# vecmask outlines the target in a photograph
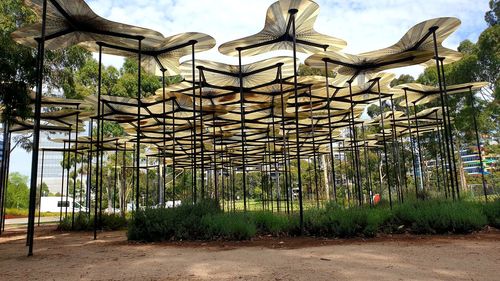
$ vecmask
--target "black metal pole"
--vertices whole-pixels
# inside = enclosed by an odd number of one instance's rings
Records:
[[[136,207],[136,213],[139,209],[140,187],[140,160],[141,140],[140,142],[141,134],[141,112],[142,104],[141,99],[142,93],[141,95],[142,87],[141,83],[142,47],[142,42],[143,38],[138,40],[138,84],[137,103],[138,101],[137,108],[137,117],[138,123],[137,121],[136,146],[136,171],[135,169],[136,177],[136,196],[135,194],[136,199],[135,203]]]
[[[329,148],[331,163],[332,178],[333,192],[333,197],[335,202],[339,202],[337,200],[337,190],[335,172],[335,166],[333,148],[333,138],[332,133],[333,135],[331,116],[331,109],[330,107],[331,99],[329,91],[329,82],[328,63],[326,60],[325,63],[326,88],[327,98],[327,105],[328,119],[329,141]]]
[[[162,183],[163,181],[161,192],[163,194],[159,196],[160,198],[159,202],[161,206],[165,207],[166,189],[166,179],[167,169],[165,161],[166,151],[166,82],[165,73],[167,69],[161,68],[162,74],[162,88],[163,100],[162,104],[163,110],[163,138],[162,161],[162,171],[163,169],[162,178]],[[174,103],[174,99],[172,99],[172,111],[175,115]],[[175,148],[175,138],[171,141],[173,142],[173,147]],[[175,121],[175,117],[173,117],[173,124]],[[175,156],[175,149],[174,148],[173,152]],[[173,133],[175,136],[175,128]],[[175,169],[174,172],[175,175]]]
[[[358,151],[359,153],[357,142],[357,135],[355,123],[354,105],[352,95],[352,81],[348,81],[349,87],[350,96],[351,126],[351,143],[355,145],[351,146],[353,155],[353,161],[354,170],[353,172],[355,181],[353,182],[355,183],[354,187],[357,193],[358,201],[358,205],[361,206],[362,204],[361,180],[359,165],[359,158]]]
[[[436,65],[436,69],[438,77],[438,82],[440,98],[441,106],[443,114],[444,141],[444,144],[446,149],[445,151],[448,162],[449,167],[448,168],[450,180],[449,182],[451,186],[453,200],[455,200],[455,186],[454,173],[452,169],[452,158],[453,156],[450,150],[450,142],[449,127],[450,125],[447,121],[445,116],[447,111],[446,105],[444,97],[443,86],[441,75],[439,59],[438,45],[435,31],[438,27],[435,27],[429,30],[432,31],[433,37],[434,49]]]
[[[102,76],[102,44],[98,43],[99,49],[99,55],[98,62],[99,66],[98,71],[98,101],[97,108],[98,106],[97,113],[97,131],[96,154],[96,177],[95,175],[96,181],[95,193],[94,212],[94,240],[98,239],[97,238],[97,227],[99,194],[99,178],[100,180],[99,171],[99,167],[100,143],[100,131],[102,128],[100,123],[101,105]]]
[[[412,163],[414,180],[415,189],[415,193],[416,199],[418,196],[418,184],[416,170],[416,162],[414,150],[414,144],[412,134],[412,129],[410,119],[410,109],[408,101],[407,90],[408,89],[404,89],[406,107],[407,123],[408,124],[409,136],[410,147],[412,159]]]
[[[444,94],[446,113],[443,117],[447,119],[448,127],[451,152],[451,156],[453,167],[453,172],[455,183],[457,198],[458,199],[460,199],[460,186],[458,182],[457,169],[456,164],[454,143],[453,136],[452,124],[450,116],[449,105],[448,95],[447,92],[446,77],[445,75],[443,62],[444,58],[438,58],[440,62],[441,75],[442,79],[442,87]]]
[[[70,178],[70,174],[71,158],[70,160],[71,154],[71,145],[72,141],[71,134],[71,128],[68,134],[69,135],[68,146],[68,150],[66,154],[67,161],[66,162],[67,168],[66,166],[67,171],[66,178],[65,202],[64,207],[65,205],[65,219],[67,218],[67,214],[69,201],[69,189],[70,181],[69,183]]]
[[[296,21],[295,16],[298,10],[292,9],[288,11],[290,15],[292,23],[293,52],[294,70],[294,85],[295,107],[295,126],[296,136],[297,176],[297,181],[299,192],[299,205],[300,227],[300,231],[303,232],[304,223],[303,200],[302,190],[301,167],[301,162],[300,164],[301,156],[300,151],[299,128],[298,100],[297,61],[296,46],[297,42],[296,33]]]
[[[474,98],[472,90],[472,88],[469,88],[470,92],[469,99],[470,105],[472,109],[473,123],[475,132],[476,142],[480,164],[480,171],[482,179],[482,183],[485,200],[486,201],[488,201],[486,180],[484,174],[484,163],[483,165],[481,146],[480,140],[477,123],[476,113],[476,109],[474,103]]]
[[[38,223],[37,221],[38,226],[40,225],[41,209],[41,204],[43,193],[43,182],[44,166],[45,154],[45,150],[42,149],[42,158],[41,173],[40,178],[41,178],[40,183],[40,187],[39,191],[40,193],[40,200],[38,208]],[[5,141],[4,144],[5,146]],[[5,158],[5,153],[4,156]]]
[[[393,150],[394,158],[396,166],[395,173],[396,184],[399,202],[401,202],[402,201],[401,196],[401,171],[399,157],[399,153],[397,136],[396,127],[395,114],[395,110],[393,97],[391,94],[390,98],[392,115],[392,122],[391,127],[393,142]]]
[[[392,201],[392,194],[391,187],[389,170],[387,152],[387,146],[385,134],[385,130],[384,121],[385,117],[384,112],[382,100],[381,98],[380,81],[381,80],[377,79],[377,87],[379,100],[380,112],[382,131],[382,135],[384,150],[384,155],[386,174],[387,178],[387,182],[389,197],[390,208],[392,209],[393,206]],[[381,188],[382,190],[382,185]]]
[[[75,165],[74,169],[75,173],[73,181],[73,195],[72,214],[72,225],[71,229],[74,229],[74,215],[75,211],[76,195],[76,180],[78,171],[77,168],[77,162],[78,144],[79,124],[79,112],[77,112],[76,117],[76,127],[75,144],[75,148],[74,157]],[[77,111],[79,108],[79,106],[77,106]]]
[[[248,210],[247,209],[246,185],[246,175],[245,146],[245,141],[246,137],[245,126],[245,110],[244,103],[245,101],[243,91],[243,79],[242,66],[241,53],[241,49],[236,49],[238,50],[239,74],[239,80],[240,102],[241,129],[242,139],[241,145],[242,153],[242,183],[243,191],[244,207],[244,211]]]
[[[59,221],[61,224],[62,220],[62,213],[64,194],[64,184],[65,174],[66,168],[65,170],[66,156],[65,158],[66,150],[66,142],[64,142],[63,147],[63,154],[62,167],[61,186],[60,198],[59,209]]]
[[[423,171],[424,173],[423,169],[422,164],[423,166],[423,161],[421,149],[420,134],[419,129],[419,125],[416,107],[416,105],[417,104],[413,103],[414,110],[414,114],[416,125],[417,140],[417,144],[419,163],[419,168],[420,176],[421,180],[420,181],[421,189],[424,190],[424,186],[423,179],[424,178]]]
[[[204,139],[204,135],[203,108],[202,110],[203,104],[202,91],[203,87],[201,81],[202,74],[200,69],[199,72],[200,86],[199,84],[200,102],[199,110],[200,118],[200,133],[201,155],[201,196],[202,200],[205,199],[205,192],[206,194],[205,187],[205,161],[204,154],[205,150]],[[192,97],[196,99],[196,96]]]
[[[192,67],[193,87],[192,91],[193,99],[193,107],[192,111],[193,115],[193,127],[192,132],[193,144],[192,148],[193,148],[193,198],[193,203],[197,203],[197,150],[197,146],[196,141],[197,143],[196,122],[196,93],[195,80],[196,82],[195,75],[195,43],[192,46]],[[200,83],[201,87],[201,77],[199,77]]]
[[[172,193],[173,207],[175,207],[176,197],[176,169],[176,154],[175,145],[176,141],[175,122],[175,112],[174,108],[175,104],[175,100],[173,98],[172,101],[172,141],[173,139],[172,148],[172,153],[173,151],[172,158]]]
[[[28,250],[28,257],[33,255],[34,225],[34,221],[36,202],[36,191],[38,168],[38,158],[40,134],[41,99],[42,99],[43,69],[44,62],[45,40],[47,9],[47,0],[43,0],[42,13],[41,38],[38,41],[37,77],[34,120],[33,137],[32,164],[31,170],[30,187],[29,215],[27,232],[29,249]]]
[[[116,140],[115,143],[115,154],[114,173],[114,179],[113,198],[112,202],[113,208],[113,214],[115,214],[116,204],[116,191],[118,182],[117,181],[117,177],[118,171],[117,167],[118,163],[118,140]]]

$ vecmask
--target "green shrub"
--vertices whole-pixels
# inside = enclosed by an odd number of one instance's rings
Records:
[[[329,237],[352,237],[361,235],[371,237],[376,235],[380,229],[390,218],[390,211],[383,209],[357,208],[348,209],[340,208],[331,208],[324,210],[311,210],[306,212],[304,225],[307,232],[313,235]]]
[[[487,204],[430,200],[426,201],[418,200],[394,206],[393,210],[383,206],[356,208],[345,208],[329,202],[324,209],[311,209],[304,212],[304,230],[302,234],[326,237],[340,237],[345,238],[358,236],[371,237],[383,232],[391,233],[405,231],[420,234],[466,233],[483,228],[487,224],[498,227],[500,214],[500,201],[491,202]],[[239,240],[248,239],[256,235],[295,235],[301,233],[299,226],[299,217],[297,213],[289,215],[272,213],[263,211],[242,213],[222,213],[215,201],[206,201],[193,205],[186,205],[171,209],[150,209],[138,211],[131,219],[128,230],[129,240],[150,241],[179,240],[209,240],[218,239]]]
[[[166,208],[139,210],[134,215],[130,222],[127,235],[130,240],[147,241],[181,240],[186,239],[204,239],[206,235],[206,230],[202,222],[203,216],[222,213],[219,207],[215,200],[206,200],[192,205],[188,204],[173,208]]]
[[[483,205],[482,211],[486,217],[489,225],[493,227],[498,228],[500,229],[500,199],[496,199],[496,200],[492,202],[488,202]]]
[[[103,214],[102,217],[102,229],[105,230],[118,230],[126,228],[127,224],[127,219],[117,214]]]
[[[286,235],[294,232],[299,228],[297,217],[295,216],[288,216],[284,214],[277,214],[265,211],[259,211],[257,212],[251,212],[252,223],[256,225],[255,226],[258,232],[262,234],[282,235]]]
[[[394,210],[393,223],[404,225],[410,232],[418,234],[432,234],[455,233],[468,233],[483,228],[487,223],[487,219],[477,204],[468,202],[454,202],[433,200],[429,201],[411,202],[395,206]]]
[[[231,240],[245,240],[249,239],[255,235],[257,231],[255,225],[247,214],[239,213],[220,213],[222,214],[207,215],[202,218],[202,224],[205,230],[205,239],[213,240],[221,238]]]
[[[85,213],[75,213],[73,227],[72,226],[72,219],[71,215],[69,215],[63,219],[60,223],[58,227],[59,230],[68,231],[89,231],[94,229],[94,216],[90,216]],[[110,214],[102,214],[102,220],[100,229],[105,230],[115,230],[124,229],[127,225],[127,219],[118,215]]]

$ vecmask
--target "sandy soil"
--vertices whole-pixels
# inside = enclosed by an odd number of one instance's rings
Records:
[[[127,242],[124,231],[101,233],[95,242],[90,233],[63,233],[55,231],[53,226],[43,226],[37,229],[35,256],[26,258],[25,233],[19,229],[10,229],[0,237],[0,280],[209,280],[416,280],[500,280],[500,232],[495,230],[464,236],[412,236],[404,235],[372,239],[332,240],[308,238],[280,238],[261,237],[253,241],[237,242],[187,242],[144,244]]]

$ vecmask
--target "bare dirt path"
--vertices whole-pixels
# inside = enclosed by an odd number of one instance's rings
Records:
[[[63,233],[55,231],[53,226],[41,226],[37,231],[35,256],[28,258],[26,252],[24,230],[10,229],[0,237],[0,280],[239,280],[500,280],[500,232],[495,230],[464,236],[410,236],[404,235],[371,239],[331,240],[308,238],[289,238],[283,239],[262,237],[253,241],[237,242],[189,242],[144,244],[127,242],[124,231],[101,233],[98,240],[93,241],[90,233]]]

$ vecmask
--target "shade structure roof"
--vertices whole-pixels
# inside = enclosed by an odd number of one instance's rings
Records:
[[[192,52],[202,52],[212,49],[216,43],[215,39],[209,35],[203,33],[193,32],[186,32],[167,37],[160,40],[151,41],[141,45],[141,65],[147,72],[159,76],[163,76],[163,69],[168,76],[180,74],[179,61],[182,57],[192,54]],[[136,57],[139,52],[138,46],[128,46],[116,45],[112,43],[99,43],[103,48],[103,52],[107,54],[126,57]],[[86,42],[79,44],[89,50],[95,52],[99,51],[99,45],[93,42]]]
[[[24,120],[20,118],[15,118],[9,126],[9,132],[12,133],[18,133],[22,134],[27,133],[33,130],[34,124],[35,123],[31,120]],[[53,132],[67,132],[75,129],[74,126],[69,125],[56,125],[44,122],[40,124],[40,130],[44,131]],[[81,128],[83,132],[83,125]]]
[[[300,52],[310,54],[322,49],[327,50],[338,50],[342,49],[347,45],[345,41],[337,38],[321,34],[314,30],[314,24],[319,13],[319,5],[312,1],[308,0],[281,0],[272,4],[267,10],[265,24],[264,28],[258,33],[250,36],[225,43],[219,47],[219,51],[223,54],[233,56],[237,56],[240,49],[242,56],[252,56],[276,50],[292,50],[292,31],[290,27],[290,15],[289,11],[296,10],[295,19],[297,46],[297,51]]]
[[[49,96],[42,96],[41,101],[41,105],[44,107],[62,107],[66,108],[70,107],[73,108],[86,109],[90,109],[94,106],[93,105],[92,103],[85,102],[84,100],[76,99],[70,99],[61,97]],[[34,104],[36,95],[35,92],[31,91],[29,95],[31,104]]]
[[[47,1],[47,12],[45,49],[54,50],[69,47],[77,44],[83,42],[91,41],[96,42],[106,42],[120,45],[133,46],[137,45],[137,41],[140,37],[146,45],[151,45],[162,40],[163,36],[162,34],[153,30],[110,21],[99,16],[93,12],[84,0],[74,0],[70,1],[54,0]],[[19,29],[12,34],[12,38],[17,42],[21,44],[33,47],[37,46],[36,38],[40,38],[42,23],[35,23],[35,24],[23,27]],[[32,8],[37,15],[41,17],[42,13],[43,0],[27,0],[26,4]]]
[[[202,81],[206,83],[210,86],[239,88],[240,84],[239,74],[240,70],[238,65],[232,65],[204,60],[198,60],[194,62],[200,73],[195,73],[195,77],[192,76],[192,61],[187,61],[181,64],[181,75],[188,81],[198,82]],[[282,77],[290,77],[294,75],[294,67],[293,58],[289,57],[275,57],[272,58],[241,66],[241,71],[243,84],[243,88],[254,88],[277,80],[279,75],[280,68]]]
[[[461,23],[459,19],[451,17],[441,17],[439,18],[430,19],[417,24],[408,30],[398,42],[389,47],[359,54],[365,56],[380,56],[405,52],[407,51],[422,50],[434,50],[434,45],[433,36],[431,31],[435,29],[436,41],[440,47],[442,42],[458,29]]]
[[[96,111],[97,98],[91,97],[84,102],[47,97],[41,98],[45,107],[58,107],[57,111],[42,113],[46,128],[73,129],[88,117],[118,122],[129,136],[126,140],[105,140],[96,146],[94,140],[79,138],[79,149],[133,149],[131,142],[140,141],[146,155],[165,157],[164,163],[187,167],[191,165],[214,167],[216,162],[222,165],[255,167],[276,164],[278,160],[270,156],[287,154],[291,160],[299,150],[304,157],[328,152],[334,142],[346,143],[345,149],[379,147],[381,139],[389,135],[403,136],[412,130],[418,121],[423,133],[429,131],[441,122],[440,110],[430,109],[409,117],[398,111],[385,114],[366,123],[362,116],[368,105],[384,100],[403,97],[405,90],[411,104],[419,105],[431,101],[441,91],[437,88],[411,85],[393,88],[389,85],[394,76],[381,71],[409,65],[435,63],[433,38],[435,33],[439,55],[446,63],[461,59],[460,53],[443,47],[442,43],[461,23],[455,18],[439,18],[423,22],[413,27],[395,44],[387,48],[354,55],[339,52],[347,45],[343,40],[318,33],[313,28],[319,13],[319,6],[311,0],[281,0],[272,4],[267,11],[264,29],[257,34],[222,44],[218,51],[229,56],[252,56],[278,50],[291,50],[295,25],[297,51],[312,55],[305,61],[308,65],[323,70],[327,61],[332,78],[317,76],[296,76],[298,62],[291,57],[275,57],[249,64],[235,65],[203,60],[179,62],[185,56],[215,47],[215,39],[207,34],[191,32],[165,37],[160,33],[152,30],[109,21],[96,15],[83,0],[68,1],[48,0],[47,39],[46,48],[56,49],[79,44],[93,51],[100,49],[104,53],[135,58],[141,53],[141,65],[145,70],[158,75],[182,74],[183,82],[160,89],[151,97],[138,99],[112,96],[101,96],[102,114]],[[356,141],[342,138],[350,127],[385,122],[381,132]],[[34,47],[41,30],[40,23],[19,29],[12,36],[20,43]],[[481,85],[448,86],[447,92],[452,94],[475,88]],[[40,15],[42,0],[28,0],[29,5]],[[28,123],[16,127],[20,130],[32,125]]]
[[[442,47],[442,42],[459,27],[460,23],[459,19],[448,17],[430,19],[420,23],[410,28],[406,34],[395,44],[389,47],[356,55],[345,54],[340,52],[330,51],[314,54],[306,60],[306,64],[314,68],[325,69],[325,61],[334,65],[334,69],[341,74],[355,76],[360,73],[365,72],[377,72],[393,68],[417,64],[431,64],[434,56],[434,32],[438,49],[439,56],[445,58],[444,62],[448,63],[459,60],[462,55],[458,52]]]
[[[438,98],[439,98],[439,94],[443,91],[438,87],[425,85],[417,83],[408,83],[396,86],[395,88],[405,90],[408,100],[408,106],[418,105],[422,105],[430,102]],[[451,94],[468,93],[471,91],[475,91],[488,86],[489,82],[474,82],[470,83],[466,83],[446,86],[446,93]],[[400,101],[400,106],[406,106],[406,100]]]
[[[333,67],[331,69],[343,75],[354,77],[362,73],[369,74],[376,73],[381,71],[423,63],[429,60],[433,57],[433,52],[429,50],[416,50],[397,53],[379,54],[365,54],[355,55],[334,51],[323,51],[312,55],[305,60],[305,64],[314,68],[325,69],[325,61]]]

